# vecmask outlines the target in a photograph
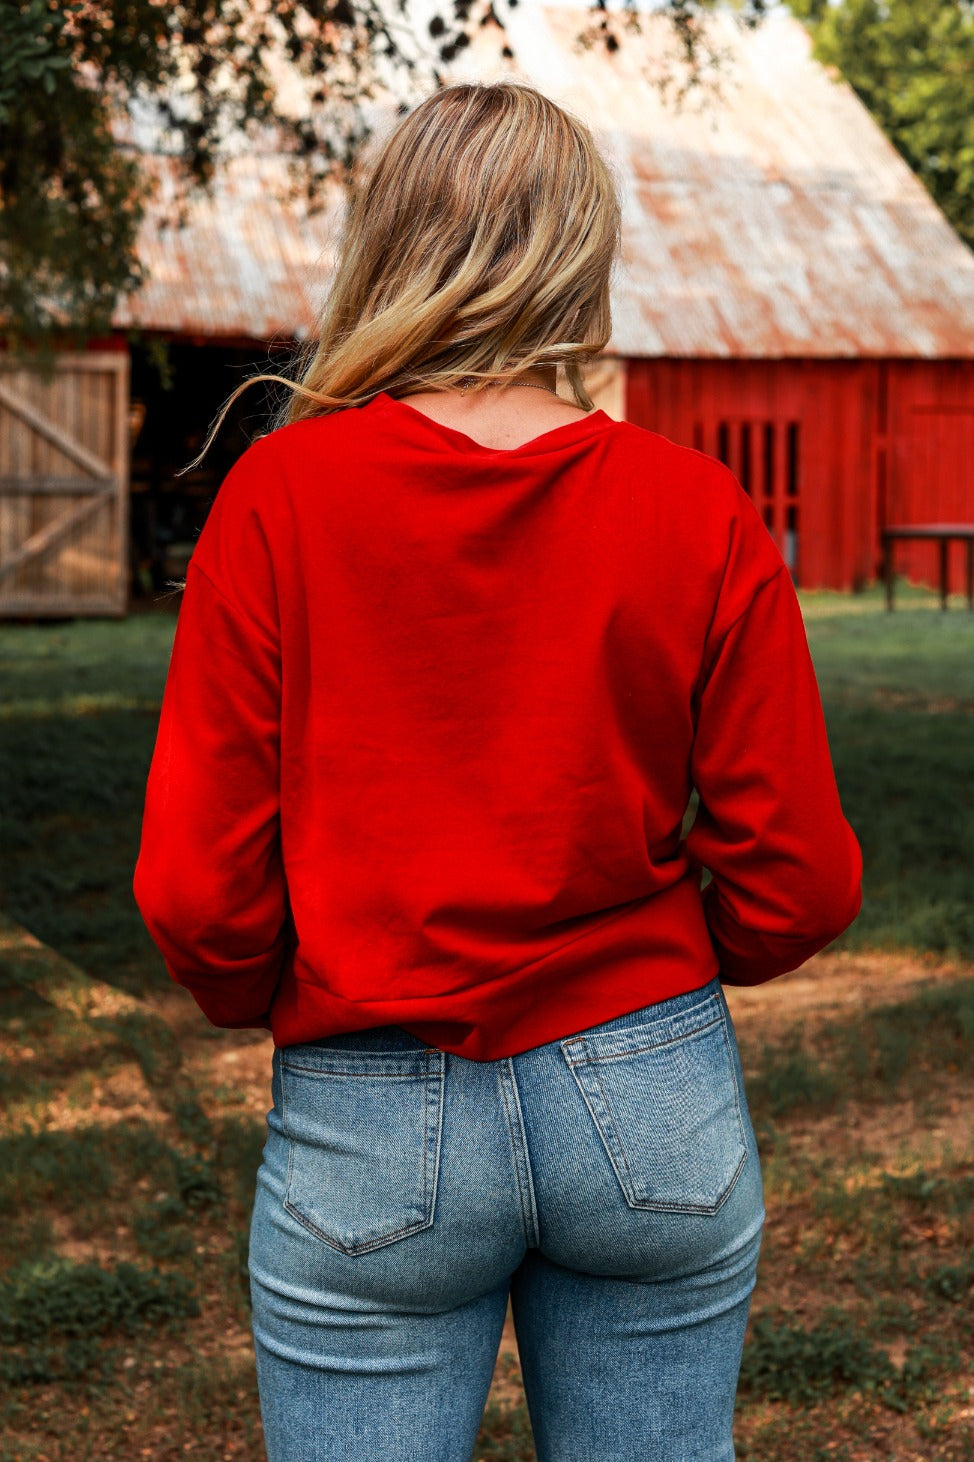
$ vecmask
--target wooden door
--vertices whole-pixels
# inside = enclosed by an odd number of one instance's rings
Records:
[[[974,361],[904,361],[889,364],[888,479],[885,496],[885,522],[891,526],[944,523],[974,524]],[[904,542],[896,546],[895,559],[896,573],[931,586],[937,585],[939,573],[938,549],[935,542]],[[965,585],[963,548],[954,545],[950,554],[949,588],[960,593]]]
[[[61,355],[51,380],[19,363],[0,361],[0,617],[29,616],[122,615],[127,611],[129,590],[128,453],[129,359],[127,351],[92,351]]]

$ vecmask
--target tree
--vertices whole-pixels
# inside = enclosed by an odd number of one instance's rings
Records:
[[[974,247],[974,5],[971,0],[866,0],[791,0],[790,9],[806,22],[814,40],[814,53],[819,60],[838,68],[962,236]]]
[[[143,280],[135,245],[148,194],[136,140],[123,136],[145,118],[179,163],[183,201],[211,181],[222,148],[233,133],[272,135],[291,159],[294,185],[315,206],[327,176],[353,182],[357,155],[370,134],[362,104],[383,87],[408,111],[407,97],[445,83],[441,69],[468,43],[476,28],[494,27],[502,54],[512,56],[501,11],[519,0],[448,0],[453,14],[429,17],[422,35],[411,23],[410,0],[68,0],[0,0],[0,319],[8,347],[45,346],[58,336],[79,340],[108,331],[114,303]],[[664,0],[660,10],[671,22],[685,62],[684,94],[717,58],[707,47],[704,21],[715,0]],[[632,0],[613,13],[596,0],[580,41],[614,50],[644,22]],[[309,104],[299,114],[287,108],[275,82],[274,57],[285,57]],[[744,25],[760,21],[768,0],[737,0]]]

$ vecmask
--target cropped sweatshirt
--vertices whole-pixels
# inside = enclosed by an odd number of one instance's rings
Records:
[[[490,448],[382,391],[365,405],[286,425],[250,445],[221,484],[188,564],[146,791],[134,898],[170,973],[216,1026],[269,1028],[278,1047],[376,1026],[400,1025],[432,1046],[476,1060],[501,1059],[708,983],[759,984],[797,967],[846,928],[860,909],[861,851],[840,807],[814,671],[791,577],[756,508],[720,461],[596,409],[512,449]]]

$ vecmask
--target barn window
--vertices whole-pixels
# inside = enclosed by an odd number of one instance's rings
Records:
[[[798,577],[800,526],[800,423],[796,421],[727,419],[716,421],[716,455],[734,474],[761,514],[794,578]],[[694,443],[700,450],[707,438],[714,439],[699,419],[694,426]]]

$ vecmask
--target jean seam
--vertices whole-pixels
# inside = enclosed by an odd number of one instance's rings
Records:
[[[601,1076],[593,1062],[589,1064],[600,1094],[604,1111],[608,1118],[625,1177],[618,1169],[615,1159],[610,1152],[610,1160],[617,1173],[628,1204],[630,1200],[629,1193],[633,1194],[633,1202],[630,1206],[635,1206],[635,1182],[622,1139],[617,1126],[612,1108],[602,1083]],[[626,1192],[627,1182],[629,1191]]]
[[[426,1084],[425,1120],[423,1139],[424,1152],[423,1165],[423,1180],[424,1202],[430,1227],[434,1221],[439,1165],[439,1151],[442,1133],[443,1109],[445,1102],[445,1054],[435,1051],[437,1070],[435,1080],[439,1088],[438,1104],[431,1081],[434,1050],[428,1047],[425,1052]],[[429,1160],[431,1141],[435,1149],[432,1186],[429,1177]],[[435,1123],[436,1131],[433,1135],[434,1116],[438,1105],[438,1112]]]
[[[415,1074],[408,1072],[386,1072],[348,1071],[340,1067],[306,1066],[288,1060],[284,1065],[284,1069],[309,1075],[313,1077],[322,1076],[336,1076],[349,1080],[413,1081],[417,1079]]]
[[[529,1247],[537,1247],[540,1242],[536,1202],[527,1149],[527,1141],[513,1067],[513,1058],[504,1058],[498,1062],[498,1078],[512,1152],[512,1159],[526,1241]],[[512,1089],[508,1090],[508,1076]]]
[[[724,1018],[719,1014],[707,1024],[682,1033],[668,1040],[630,1047],[615,1053],[606,1055],[596,1055],[589,1052],[579,1061],[568,1057],[569,1065],[584,1064],[595,1065],[624,1060],[647,1051],[661,1050],[695,1036],[700,1035],[711,1029]]]

